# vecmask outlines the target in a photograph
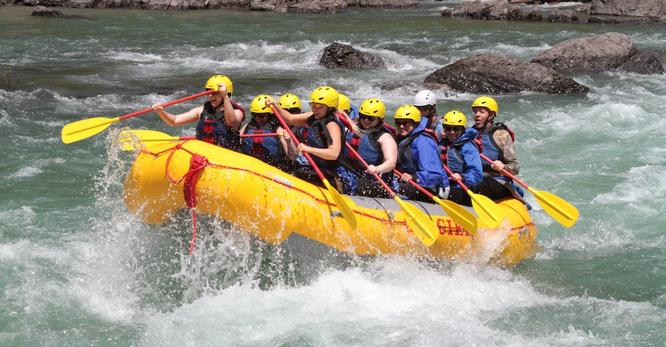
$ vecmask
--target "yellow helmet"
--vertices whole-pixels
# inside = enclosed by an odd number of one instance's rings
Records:
[[[271,113],[272,111],[270,107],[266,106],[266,101],[272,99],[269,95],[261,94],[263,95],[259,95],[254,98],[250,105],[250,112],[253,113]]]
[[[284,109],[301,108],[301,103],[300,99],[296,95],[288,93],[281,95],[278,101],[279,106]]]
[[[465,127],[467,122],[466,120],[466,116],[461,111],[455,110],[453,110],[446,113],[443,119],[443,125],[456,126],[460,126]]]
[[[364,100],[361,104],[359,109],[359,113],[368,116],[381,118],[385,118],[385,106],[383,102],[377,98],[371,98]]]
[[[472,104],[472,108],[479,107],[484,107],[496,113],[496,115],[499,111],[499,109],[498,104],[496,100],[490,97],[486,96],[480,96],[474,100]]]
[[[340,110],[344,111],[348,113],[351,111],[351,103],[349,98],[344,94],[340,93],[338,102],[337,109]]]
[[[337,108],[338,104],[339,94],[337,90],[329,86],[320,86],[313,91],[310,96],[310,102],[323,104],[331,108]]]
[[[204,87],[204,89],[209,89],[217,91],[219,90],[219,84],[224,84],[228,93],[230,94],[233,93],[233,83],[230,78],[224,75],[214,75],[208,79]]]
[[[418,108],[412,105],[401,105],[396,111],[394,116],[395,120],[406,119],[414,121],[418,124],[421,120],[421,113]]]

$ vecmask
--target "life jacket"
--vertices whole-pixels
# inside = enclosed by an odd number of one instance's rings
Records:
[[[427,128],[423,130],[423,131],[432,137],[437,142],[439,142],[439,136],[434,129]]]
[[[509,132],[512,141],[515,141],[515,136],[514,132],[503,123],[497,123],[487,132],[479,132],[478,139],[481,139],[481,143],[480,150],[485,155],[493,161],[498,160],[505,162],[504,153],[494,140],[494,133],[498,130],[505,130]],[[488,172],[497,173],[491,167],[491,165],[485,161],[482,162],[483,171]]]
[[[217,145],[232,150],[238,150],[240,146],[240,139],[239,132],[233,129],[226,124],[223,108],[219,110],[215,109],[210,102],[206,102],[201,113],[199,120],[196,127],[196,138],[205,142]],[[244,116],[244,109],[238,104],[232,101],[232,105],[234,109],[240,109]]]
[[[414,161],[413,155],[411,147],[412,142],[419,136],[426,136],[432,138],[436,142],[436,137],[433,136],[431,132],[425,131],[423,128],[422,130],[414,131],[406,137],[400,140],[398,147],[398,156],[397,165],[403,173],[413,174],[419,170]]]
[[[383,126],[379,126],[360,136],[350,132],[347,133],[347,141],[360,155],[369,165],[379,165],[383,163],[384,159],[382,150],[378,140],[383,134],[391,132]],[[355,169],[365,171],[365,169],[362,164],[349,151],[345,151],[345,161],[350,162]]]
[[[326,148],[332,143],[332,139],[326,125],[331,122],[335,122],[341,128],[341,145],[344,145],[344,127],[333,113],[330,113],[322,119],[315,119],[314,115],[309,118],[304,126],[294,128],[294,133],[299,140],[309,146],[319,148]],[[325,160],[315,155],[311,155],[312,158],[319,167],[333,168],[333,169],[339,165],[340,154],[335,160]],[[342,154],[342,149],[339,153]]]
[[[281,161],[285,159],[284,150],[278,138],[273,136],[259,136],[257,137],[246,137],[242,138],[242,148],[243,152],[275,166]],[[245,129],[245,134],[256,134],[275,133],[278,126],[276,118],[271,118],[268,122],[261,127],[257,125],[255,120],[253,118]]]

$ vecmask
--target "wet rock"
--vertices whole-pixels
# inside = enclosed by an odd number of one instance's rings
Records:
[[[52,8],[48,8],[43,6],[36,6],[33,10],[31,14],[33,16],[54,17],[61,17],[63,14],[59,11],[56,10]]]
[[[561,94],[584,95],[589,91],[588,87],[582,85],[550,68],[537,64],[526,62],[516,59],[494,54],[480,54],[471,57],[465,58],[443,67],[432,73],[425,78],[425,83],[435,83],[446,84],[454,90],[462,92],[491,94],[512,93],[523,91],[534,91],[555,94]]]
[[[369,53],[362,52],[349,45],[337,43],[333,43],[325,48],[321,58],[319,64],[327,68],[333,69],[336,68],[359,69],[364,68],[378,68],[385,69],[386,67],[382,59]]]
[[[643,52],[639,52],[633,55],[619,67],[620,69],[625,71],[642,74],[659,74],[664,73],[664,66],[661,60],[666,57],[663,53],[651,51],[647,51]]]
[[[543,65],[564,73],[579,73],[600,72],[612,70],[617,68],[636,52],[633,42],[624,34],[618,33],[605,33],[605,34],[584,38],[578,38],[567,40],[538,55],[531,62]]]

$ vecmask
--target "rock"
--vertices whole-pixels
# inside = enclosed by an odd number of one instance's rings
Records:
[[[372,8],[400,8],[413,7],[418,3],[414,0],[346,0],[348,6]]]
[[[567,40],[538,55],[531,62],[543,65],[564,73],[576,73],[601,72],[615,69],[625,62],[629,57],[635,54],[636,50],[632,41],[624,34],[612,32],[585,38],[579,38]]]
[[[288,6],[288,12],[307,13],[318,13],[331,12],[333,13],[340,9],[347,8],[347,3],[343,0],[325,0],[321,1],[308,1],[296,2],[293,4]]]
[[[550,68],[537,64],[524,62],[520,60],[499,55],[491,54],[480,54],[471,57],[465,58],[443,67],[432,73],[425,78],[425,83],[435,83],[446,84],[456,91],[480,94],[489,94],[512,93],[523,91],[533,91],[557,94],[583,95],[590,91],[588,87],[579,84],[572,79],[561,74]]]
[[[278,5],[277,6],[276,1],[272,0],[250,0],[250,9],[256,11],[274,11]]]
[[[469,17],[475,19],[506,20],[512,9],[512,7],[508,0],[496,0],[494,1],[487,1],[463,2],[454,7],[451,12],[453,17]]]
[[[495,0],[493,1],[486,1],[464,2],[457,5],[452,9],[444,9],[441,13],[442,16],[448,16],[467,17],[475,19],[502,20],[527,21],[538,21],[583,23],[587,21],[591,4],[575,3],[560,5],[556,7],[548,7],[532,5],[524,5],[525,1],[518,3],[514,1],[502,0]]]
[[[639,52],[633,55],[619,67],[620,69],[625,71],[642,74],[659,74],[664,73],[664,67],[662,60],[666,56],[662,53],[651,51],[644,52]]]
[[[337,43],[333,43],[325,48],[321,58],[319,64],[327,68],[333,69],[338,68],[357,69],[364,68],[378,68],[385,69],[386,67],[381,58],[371,54],[362,52],[349,45]]]
[[[595,15],[625,16],[636,17],[648,17],[657,18],[666,15],[666,1],[662,0],[593,0],[592,2],[591,13]]]
[[[32,12],[32,16],[54,17],[59,17],[63,15],[62,13],[52,8],[48,8],[43,6],[36,6]]]

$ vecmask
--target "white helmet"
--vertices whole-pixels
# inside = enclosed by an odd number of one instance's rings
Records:
[[[428,90],[422,90],[415,95],[414,100],[414,106],[423,106],[436,105],[437,101],[435,95],[432,91]]]

